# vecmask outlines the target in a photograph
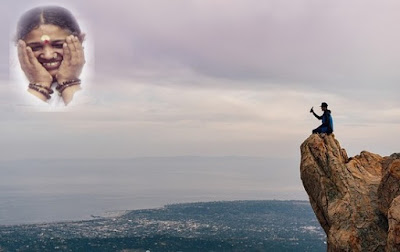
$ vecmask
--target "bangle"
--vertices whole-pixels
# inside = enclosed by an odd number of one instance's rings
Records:
[[[56,90],[60,90],[64,85],[68,85],[69,84],[79,82],[80,84],[81,80],[79,79],[73,79],[75,80],[70,80],[60,83],[59,82],[56,88]]]
[[[44,90],[46,89],[41,89],[35,86],[30,84],[29,86],[29,90],[30,89],[34,90],[40,93],[46,97],[46,99],[50,99],[51,97],[49,93]]]
[[[69,87],[76,85],[80,85],[81,84],[80,80],[79,82],[75,82],[67,84],[65,84],[61,86],[56,86],[59,87],[58,92],[59,95],[61,96],[64,90]]]
[[[44,86],[38,83],[31,83],[30,82],[29,87],[34,86],[40,89],[42,89],[46,90],[48,94],[52,94],[53,92],[53,90],[49,87]]]
[[[81,82],[81,80],[79,79],[74,79],[76,80],[72,80],[66,81],[60,84],[61,85],[65,85],[77,82]]]
[[[56,89],[58,92],[59,96],[61,96],[63,91],[67,88],[74,85],[78,85],[81,84],[81,80],[79,79],[72,79],[74,80],[70,80],[60,83],[57,84]]]

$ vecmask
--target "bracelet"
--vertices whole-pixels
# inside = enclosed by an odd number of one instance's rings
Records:
[[[58,84],[56,88],[56,90],[60,90],[64,85],[68,85],[69,84],[79,82],[80,84],[81,80],[79,79],[73,79],[75,80],[64,81],[66,82],[58,83]]]
[[[53,92],[53,90],[49,87],[44,86],[38,83],[31,83],[30,82],[29,87],[34,86],[40,89],[43,89],[47,91],[49,93],[47,94],[52,94]]]
[[[30,89],[34,90],[40,93],[46,97],[46,99],[50,99],[51,98],[50,94],[46,92],[46,91],[35,86],[30,84],[29,86],[29,90]]]
[[[81,84],[80,80],[79,82],[75,82],[67,84],[60,86],[60,89],[59,87],[58,92],[59,96],[61,96],[63,91],[67,88],[75,85],[79,85]]]

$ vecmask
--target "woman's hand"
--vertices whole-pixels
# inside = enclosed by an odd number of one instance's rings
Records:
[[[78,79],[82,71],[83,66],[85,63],[84,53],[82,45],[78,38],[75,36],[71,35],[66,38],[66,42],[63,45],[63,60],[60,66],[56,75],[57,82],[60,84],[66,81],[74,80]]]
[[[32,49],[28,46],[26,44],[23,40],[18,40],[18,55],[20,64],[23,71],[28,79],[30,83],[36,84],[40,84],[46,87],[50,87],[52,83],[53,79],[49,72],[42,66],[34,55]]]

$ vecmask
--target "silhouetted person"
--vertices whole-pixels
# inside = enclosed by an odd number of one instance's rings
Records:
[[[313,108],[311,108],[310,113],[314,113],[313,114],[317,119],[322,120],[322,124],[317,128],[312,131],[313,134],[318,133],[324,133],[331,134],[333,131],[333,122],[330,109],[329,111],[328,108],[328,104],[324,102],[320,105],[321,109],[324,112],[322,116],[317,115],[313,110]]]

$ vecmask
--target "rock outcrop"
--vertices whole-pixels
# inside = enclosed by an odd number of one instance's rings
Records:
[[[313,209],[320,223],[327,235],[328,251],[400,251],[400,153],[385,157],[365,151],[354,157],[348,158],[347,154],[333,135],[313,134],[301,144],[301,178],[310,200]]]

